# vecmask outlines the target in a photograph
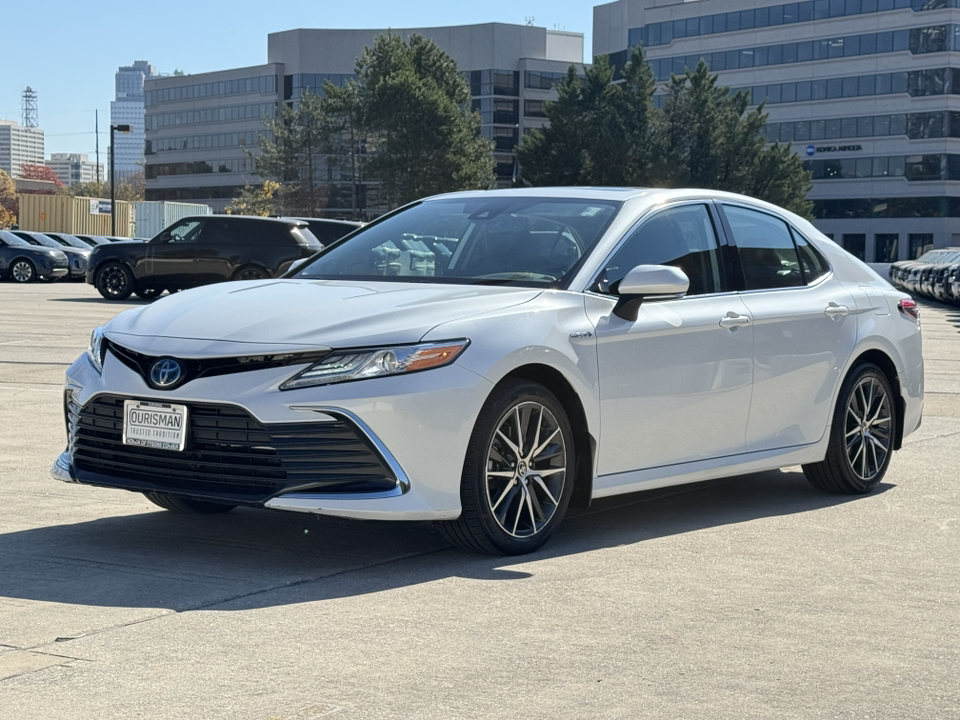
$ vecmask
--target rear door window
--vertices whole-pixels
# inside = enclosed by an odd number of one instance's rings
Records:
[[[755,290],[801,286],[805,284],[799,255],[788,226],[783,220],[763,212],[738,206],[722,205],[737,246],[743,273],[745,290]]]

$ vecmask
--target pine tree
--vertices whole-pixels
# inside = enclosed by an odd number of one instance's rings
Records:
[[[469,86],[457,69],[455,61],[428,39],[413,34],[407,43],[399,35],[388,33],[376,38],[372,47],[366,48],[357,63],[361,116],[375,146],[368,164],[371,173],[379,178],[381,194],[388,205],[395,206],[426,196],[449,191],[488,188],[494,184],[492,143],[480,134],[480,115],[470,110],[471,97]]]

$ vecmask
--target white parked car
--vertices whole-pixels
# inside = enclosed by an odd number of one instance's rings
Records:
[[[590,499],[800,464],[813,485],[830,492],[865,493],[881,482],[896,448],[922,421],[923,383],[920,329],[916,304],[801,218],[772,205],[742,196],[698,190],[540,188],[452,194],[430,198],[398,210],[325,250],[283,278],[200,287],[124,312],[93,333],[89,350],[68,369],[66,384],[67,448],[53,466],[54,476],[65,481],[137,491],[168,510],[208,513],[249,506],[367,519],[438,521],[451,542],[469,550],[515,554],[536,550],[556,528],[569,505],[586,506]]]

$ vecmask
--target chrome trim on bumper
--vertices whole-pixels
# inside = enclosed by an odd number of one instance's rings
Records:
[[[57,459],[52,466],[50,470],[51,475],[54,479],[73,484],[79,484],[73,473],[72,457],[70,451],[64,451]]]
[[[375,499],[400,496],[410,491],[410,480],[394,456],[374,433],[368,425],[355,414],[342,408],[328,407],[298,406],[290,406],[291,411],[308,412],[326,415],[334,419],[339,415],[344,417],[355,424],[376,449],[396,478],[397,485],[394,489],[385,492],[356,494],[344,493],[336,494],[310,493],[298,494],[297,497],[312,499],[350,498],[355,499]],[[267,503],[268,508],[278,499],[285,496],[281,495]]]

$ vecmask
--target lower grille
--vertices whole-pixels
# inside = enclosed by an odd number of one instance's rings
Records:
[[[376,450],[348,418],[338,418],[333,422],[262,424],[244,410],[232,405],[188,403],[188,430],[186,450],[179,452],[122,444],[124,400],[132,398],[99,396],[81,408],[69,392],[66,397],[68,437],[76,475],[79,482],[144,491],[160,491],[259,506],[275,495],[292,492],[353,493],[387,492],[396,488],[396,478]]]

